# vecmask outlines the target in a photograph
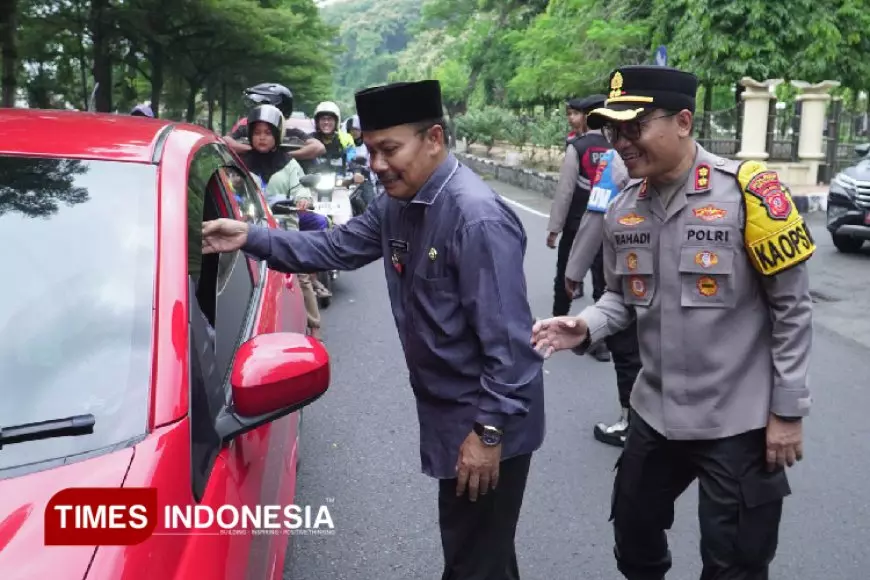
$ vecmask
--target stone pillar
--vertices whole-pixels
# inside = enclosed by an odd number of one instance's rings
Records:
[[[801,93],[796,97],[801,103],[801,113],[798,155],[800,161],[808,165],[809,174],[814,179],[818,175],[819,167],[826,157],[824,135],[827,103],[831,100],[830,90],[841,85],[839,81],[824,81],[813,85],[804,81],[791,81],[792,86],[798,89]]]
[[[771,79],[760,82],[745,76],[740,82],[745,89],[741,96],[744,103],[743,123],[742,128],[740,149],[736,156],[739,159],[766,160],[770,155],[766,150],[766,142],[770,102],[775,96],[773,91],[775,87],[782,83],[783,79]]]

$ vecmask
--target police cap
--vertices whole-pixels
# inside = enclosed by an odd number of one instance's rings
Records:
[[[575,98],[568,101],[567,106],[572,109],[587,114],[593,110],[603,106],[607,98],[605,95],[599,94],[591,95],[584,98]]]
[[[698,81],[697,77],[691,73],[668,67],[638,65],[640,66],[624,66],[612,71],[610,78],[610,91],[604,106],[591,111],[587,122],[591,128],[598,129],[608,122],[621,122],[630,121],[653,109],[662,109],[672,111],[688,110],[694,113]]]
[[[401,125],[439,119],[443,116],[442,99],[440,83],[435,79],[409,83],[405,82],[369,88],[355,94],[356,108],[360,121],[361,128],[363,132],[380,130]]]

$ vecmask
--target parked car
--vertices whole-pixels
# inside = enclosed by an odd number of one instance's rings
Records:
[[[160,506],[245,506],[294,504],[300,409],[326,392],[329,381],[329,357],[319,342],[304,335],[307,320],[297,279],[270,270],[241,252],[202,255],[201,222],[225,216],[277,228],[258,186],[216,134],[196,126],[136,117],[75,112],[4,109],[0,115],[0,239],[5,250],[0,303],[0,576],[5,580],[55,579],[154,580],[281,578],[288,535],[155,535],[137,546],[44,547],[44,509],[55,492],[72,487],[156,487]],[[65,431],[34,423],[57,419]]]
[[[866,241],[870,240],[870,143],[856,146],[855,152],[859,159],[857,163],[837,174],[830,184],[827,209],[827,227],[832,236],[833,242],[839,251],[846,253],[858,252]]]

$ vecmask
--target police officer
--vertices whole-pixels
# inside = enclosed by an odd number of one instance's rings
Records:
[[[610,203],[628,183],[629,177],[623,161],[614,148],[602,155],[593,183],[589,201],[569,255],[565,275],[566,293],[573,294],[591,267],[593,284],[593,300],[597,301],[605,293],[605,282],[603,262],[604,216]],[[628,327],[606,338],[605,343],[612,356],[617,378],[617,388],[621,410],[620,418],[610,425],[600,422],[595,425],[593,431],[594,437],[601,442],[616,446],[623,446],[630,422],[630,393],[641,367],[636,324],[633,320]]]
[[[439,481],[439,518],[445,561],[443,580],[518,579],[514,539],[532,453],[543,443],[544,415],[542,358],[529,343],[533,324],[523,269],[526,237],[522,224],[508,205],[484,182],[447,151],[443,127],[440,85],[436,80],[371,88],[356,94],[356,103],[371,164],[387,194],[378,196],[363,215],[327,232],[297,232],[260,228],[228,219],[203,224],[203,252],[226,252],[241,249],[266,261],[271,268],[284,272],[358,268],[384,257],[385,274],[393,311],[409,370],[420,422],[422,470]]]
[[[693,74],[663,67],[627,66],[612,72],[608,103],[590,114],[590,124],[602,124],[633,180],[609,207],[605,219],[605,267],[607,290],[602,298],[575,318],[562,317],[536,323],[533,342],[547,357],[556,350],[593,344],[637,320],[642,368],[631,394],[632,420],[615,479],[611,512],[615,533],[615,554],[620,572],[628,579],[663,579],[671,564],[665,532],[672,525],[674,501],[696,477],[699,481],[699,509],[703,578],[766,580],[776,549],[784,496],[791,494],[785,468],[802,459],[802,420],[812,405],[806,379],[813,331],[807,261],[816,249],[812,237],[778,175],[759,162],[722,159],[701,148],[692,137],[697,79]]]
[[[554,280],[554,293],[553,316],[568,315],[573,297],[565,292],[565,268],[572,244],[585,210],[600,155],[611,148],[599,130],[587,130],[585,118],[589,111],[600,106],[604,101],[604,95],[593,95],[582,99],[575,99],[568,102],[568,115],[571,123],[577,132],[568,141],[556,193],[551,206],[547,242],[548,247],[556,249],[556,239],[561,235],[558,245],[556,273]],[[594,355],[601,360],[608,360],[606,349],[597,348]]]

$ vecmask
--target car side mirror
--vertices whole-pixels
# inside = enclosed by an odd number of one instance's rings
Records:
[[[304,186],[308,188],[314,188],[319,183],[321,175],[317,174],[308,174],[300,177],[300,183]]]
[[[227,442],[247,432],[298,410],[312,403],[327,391],[330,380],[329,354],[318,340],[300,334],[290,333],[274,333],[256,336],[241,345],[236,355],[231,372],[232,402],[217,418],[217,431],[223,441]]]
[[[868,156],[870,153],[870,143],[866,143],[864,144],[858,145],[853,149],[858,157],[861,158]]]

